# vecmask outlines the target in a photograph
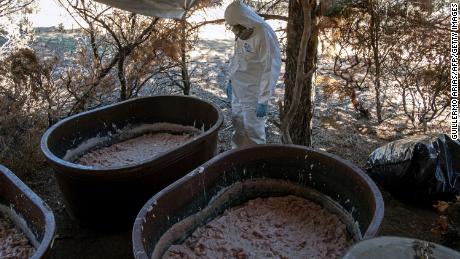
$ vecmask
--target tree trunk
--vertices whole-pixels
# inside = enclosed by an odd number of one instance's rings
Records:
[[[190,76],[188,72],[187,57],[186,59],[187,50],[186,46],[187,40],[186,21],[184,20],[181,25],[181,41],[180,45],[181,59],[180,63],[181,69],[182,82],[183,90],[184,95],[190,95],[191,82],[190,81]]]
[[[380,21],[375,9],[378,7],[371,1],[369,5],[371,17],[370,26],[370,40],[373,57],[373,62],[375,67],[374,82],[375,95],[376,109],[378,123],[383,122],[382,109],[382,103],[380,99],[381,95],[381,64],[379,52],[379,47],[380,37],[379,33],[380,29]]]
[[[118,60],[118,77],[120,84],[120,101],[123,101],[127,99],[127,84],[125,75],[124,70],[124,64],[126,56],[126,54],[124,48],[123,48],[119,50],[119,54],[120,58]]]
[[[182,90],[184,95],[190,95],[190,91],[191,87],[190,77],[188,71],[188,67],[186,61],[186,52],[181,50],[181,74],[182,78],[183,86]]]
[[[318,41],[318,34],[316,4],[316,0],[305,0],[306,2],[294,0],[289,0],[289,19],[288,24],[286,57],[285,90],[284,106],[281,116],[282,126],[287,127],[286,132],[290,136],[283,136],[283,143],[291,143],[308,146],[311,146],[311,124],[313,115],[314,103],[314,86],[312,80],[313,73],[316,66],[316,57]],[[302,46],[302,37],[306,45]],[[305,56],[299,56],[304,52]],[[297,75],[299,71],[302,75]]]

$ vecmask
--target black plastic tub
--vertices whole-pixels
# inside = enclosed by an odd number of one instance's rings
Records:
[[[36,250],[32,257],[33,259],[44,258],[48,255],[52,247],[52,243],[55,232],[55,221],[53,213],[45,203],[38,196],[7,168],[1,165],[0,166],[0,203],[9,212],[8,215],[17,226],[23,230],[31,241],[31,243],[35,246]]]
[[[114,230],[131,227],[135,217],[141,207],[151,196],[215,155],[217,147],[218,131],[223,122],[223,117],[219,109],[212,104],[194,97],[178,96],[154,96],[125,101],[72,116],[61,121],[46,131],[42,138],[41,148],[47,159],[55,169],[55,175],[64,198],[67,211],[83,225]],[[106,136],[114,133],[128,125],[146,124],[164,122],[192,126],[204,132],[178,147],[151,159],[121,167],[97,168],[76,164],[63,159],[67,152],[96,136]]]
[[[292,194],[304,197],[320,204],[339,216],[347,225],[347,229],[356,241],[376,236],[383,218],[384,206],[381,194],[374,182],[361,170],[349,162],[333,155],[301,146],[289,145],[257,145],[220,154],[158,193],[149,200],[140,211],[135,221],[132,234],[134,256],[139,259],[156,258],[161,256],[169,245],[180,242],[198,227],[213,219],[227,209],[258,197],[281,196]],[[164,235],[172,226],[186,218],[190,224],[177,233]]]

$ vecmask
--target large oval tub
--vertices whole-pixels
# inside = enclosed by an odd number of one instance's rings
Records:
[[[134,254],[137,259],[159,258],[170,245],[179,243],[195,229],[221,214],[225,209],[239,205],[249,200],[259,197],[294,195],[303,197],[322,205],[330,211],[339,216],[346,225],[349,233],[355,241],[372,237],[376,235],[382,221],[384,210],[384,204],[380,191],[370,178],[354,165],[334,155],[300,146],[290,145],[259,145],[230,151],[217,156],[158,193],[146,203],[136,218],[132,233]]]
[[[55,232],[55,219],[53,213],[49,207],[27,186],[12,172],[4,166],[0,165],[0,209],[3,213],[7,214],[12,221],[24,232],[35,248],[35,251],[31,258],[36,259],[46,258],[50,253]]]
[[[181,177],[194,168],[208,160],[216,154],[218,131],[223,122],[223,117],[219,109],[212,104],[194,97],[178,96],[155,96],[135,99],[122,102],[75,115],[60,121],[45,132],[41,141],[41,148],[47,159],[55,169],[55,175],[64,198],[66,208],[70,214],[84,225],[114,229],[131,226],[138,211],[146,201],[157,192]],[[82,165],[64,159],[70,150],[77,150],[93,139],[110,136],[131,125],[139,125],[163,122],[191,126],[202,131],[201,133],[179,146],[164,153],[143,161],[121,166],[109,167],[94,167]]]

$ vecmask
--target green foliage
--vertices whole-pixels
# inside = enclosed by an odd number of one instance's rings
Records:
[[[343,0],[341,1],[337,1],[335,2],[325,11],[324,16],[329,17],[340,17],[344,16],[344,15],[349,7],[350,7],[353,2],[353,0]]]

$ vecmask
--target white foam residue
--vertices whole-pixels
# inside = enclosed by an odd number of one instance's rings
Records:
[[[165,131],[172,132],[177,132],[177,133],[181,132],[202,133],[203,131],[196,128],[192,126],[188,126],[177,124],[168,123],[160,122],[162,123],[144,124],[134,127],[124,127],[122,131],[121,132],[122,136],[121,137],[123,138],[128,135],[131,136],[141,134],[145,132]]]
[[[80,155],[88,151],[92,148],[104,142],[109,140],[110,138],[109,136],[101,137],[97,136],[99,137],[94,137],[87,140],[83,142],[78,146],[76,148],[67,150],[65,155],[62,159],[68,161],[72,161],[74,160]]]
[[[24,232],[26,236],[31,243],[36,249],[38,248],[40,244],[36,237],[36,236],[28,226],[27,221],[12,209],[2,204],[0,204],[0,212],[4,213],[16,226],[17,227]]]

